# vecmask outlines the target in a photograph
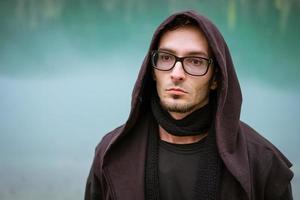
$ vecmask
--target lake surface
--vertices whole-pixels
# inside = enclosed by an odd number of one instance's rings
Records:
[[[209,17],[218,26],[229,46],[239,78],[243,93],[243,104],[241,118],[253,127],[278,147],[292,162],[295,175],[293,181],[294,199],[300,199],[300,155],[299,151],[300,137],[299,105],[300,99],[300,54],[299,37],[300,1],[264,0],[209,0],[163,1],[129,0],[125,1],[77,0],[13,0],[0,2],[0,178],[0,200],[29,199],[70,199],[75,200],[83,199],[84,189],[95,147],[105,133],[124,123],[129,113],[131,93],[139,68],[147,51],[154,30],[160,22],[173,12],[188,9],[194,9]]]

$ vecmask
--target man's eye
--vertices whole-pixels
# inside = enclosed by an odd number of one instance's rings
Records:
[[[164,61],[168,61],[172,58],[168,55],[161,55],[161,59]]]
[[[198,63],[199,65],[199,60],[195,59],[194,60],[193,58],[192,63],[197,65]]]
[[[190,64],[192,64],[198,66],[203,65],[203,63],[204,63],[202,59],[194,58],[192,58],[188,60]]]

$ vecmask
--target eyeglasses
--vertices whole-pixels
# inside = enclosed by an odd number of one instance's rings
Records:
[[[202,76],[206,74],[209,68],[210,64],[214,61],[210,58],[199,57],[193,56],[182,57],[178,57],[170,53],[169,53],[162,51],[155,50],[151,52],[151,58],[152,64],[154,68],[163,71],[168,71],[174,68],[174,67],[178,60],[182,64],[184,71],[188,74],[195,76]]]

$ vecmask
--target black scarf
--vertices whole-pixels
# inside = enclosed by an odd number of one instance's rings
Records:
[[[152,99],[151,104],[152,112],[155,118],[159,125],[163,128],[169,133],[176,136],[190,136],[202,134],[207,133],[210,127],[212,120],[212,111],[211,104],[207,104],[201,108],[195,111],[189,115],[182,119],[178,120],[174,119],[166,110],[161,107],[159,98],[156,94]]]
[[[220,180],[221,162],[218,153],[216,144],[215,133],[212,128],[208,127],[210,128],[209,133],[205,141],[206,145],[206,149],[205,150],[208,155],[205,168],[199,168],[197,184],[195,186],[195,199],[200,200],[216,200],[217,196],[218,188]],[[147,200],[160,200],[159,193],[158,161],[158,147],[159,137],[158,124],[163,125],[158,122],[159,121],[164,123],[170,119],[156,119],[157,109],[155,106],[159,105],[154,103],[152,107],[152,111],[153,115],[150,115],[148,133],[147,156],[145,168],[145,196]],[[198,123],[208,125],[200,121],[203,119],[192,116],[188,123]],[[184,124],[184,130],[192,130],[187,128],[187,124]],[[182,128],[177,123],[176,131]],[[202,127],[198,130],[207,130],[207,127]],[[159,114],[160,117],[164,116]],[[201,134],[203,132],[197,132]],[[194,128],[194,124],[192,125]]]

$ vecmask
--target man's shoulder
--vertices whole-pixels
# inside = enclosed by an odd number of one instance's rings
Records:
[[[115,138],[120,134],[124,127],[124,124],[107,133],[103,136],[101,140],[96,147],[96,151],[95,149],[96,155],[103,154],[107,149],[111,143],[114,139]]]
[[[271,142],[259,133],[249,125],[244,122],[241,121],[240,125],[240,129],[245,136],[246,140],[248,146],[255,146],[258,148],[264,148],[265,150],[269,149],[270,150],[274,150],[272,149],[276,147],[271,143]]]
[[[264,160],[264,162],[270,161],[274,159],[279,160],[284,163],[289,167],[292,165],[289,161],[281,151],[273,144],[250,126],[244,122],[240,122],[240,128],[242,132],[245,135],[249,157],[249,158],[255,160]]]

